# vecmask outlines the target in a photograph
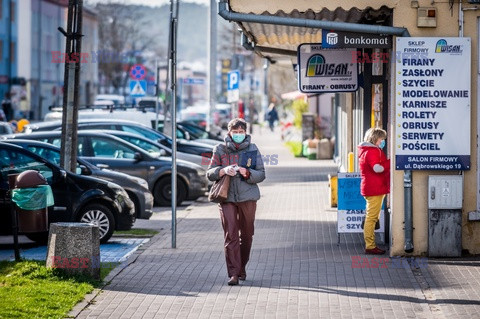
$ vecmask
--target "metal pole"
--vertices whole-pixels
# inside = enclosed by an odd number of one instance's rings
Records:
[[[209,103],[209,107],[207,115],[207,123],[206,130],[210,131],[211,120],[211,115],[216,103],[216,72],[217,50],[217,9],[216,0],[210,0],[209,22],[210,20],[209,26],[210,30],[208,39],[209,43],[208,57],[209,65],[208,77],[209,81],[209,89],[207,95],[207,100]]]
[[[12,118],[7,119],[10,120],[14,119],[14,114],[13,105],[11,97],[12,74],[12,60],[13,62],[12,55],[12,22],[12,15],[11,17],[12,11],[12,2],[11,0],[7,3],[9,4],[9,8],[6,10],[10,13],[8,13],[8,22],[7,20],[8,26],[8,59],[9,59],[7,63],[8,71],[8,75],[7,90],[10,102],[11,107],[10,105],[12,116]],[[5,115],[8,116],[8,114]]]
[[[413,240],[413,229],[412,206],[412,170],[405,170],[404,173],[404,216],[405,222],[405,242],[404,240],[405,245],[404,249],[406,253],[410,253],[414,251]]]
[[[169,63],[171,88],[172,94],[171,112],[172,126],[172,162],[171,195],[172,221],[172,248],[176,248],[176,229],[177,223],[176,218],[177,184],[177,177],[176,154],[177,149],[176,128],[176,94],[177,90],[176,85],[176,57],[177,41],[176,43],[177,33],[178,11],[179,4],[177,0],[175,9],[176,13],[171,22],[171,37],[172,41],[170,45],[171,50],[170,55]]]
[[[156,78],[155,97],[155,114],[156,112],[155,121],[155,130],[158,130],[159,112],[158,97],[159,99],[159,74],[158,59],[156,59],[155,62]]]

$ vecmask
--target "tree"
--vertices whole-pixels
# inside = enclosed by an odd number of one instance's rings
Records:
[[[96,8],[99,18],[99,50],[98,55],[99,69],[103,83],[108,88],[113,87],[115,93],[125,93],[122,89],[126,87],[129,77],[129,69],[136,63],[142,63],[144,58],[144,52],[147,50],[151,51],[160,56],[165,56],[165,50],[157,43],[153,41],[154,37],[151,33],[143,32],[145,30],[152,27],[146,19],[144,14],[148,7],[121,4],[117,3],[97,3]]]

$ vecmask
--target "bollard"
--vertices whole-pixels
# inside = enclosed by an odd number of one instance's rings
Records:
[[[348,155],[348,161],[347,172],[350,172],[348,173],[354,172],[354,154],[353,152],[349,152]]]
[[[96,279],[100,279],[100,242],[98,226],[86,223],[52,223],[50,226],[46,266],[52,268],[59,268],[70,274],[84,274]]]

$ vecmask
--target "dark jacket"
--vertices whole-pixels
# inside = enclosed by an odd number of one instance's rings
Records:
[[[231,178],[228,196],[226,202],[241,202],[260,199],[260,192],[257,183],[262,182],[265,178],[265,170],[261,155],[256,145],[250,142],[251,138],[248,134],[241,144],[235,144],[228,134],[225,138],[225,143],[221,143],[216,145],[213,150],[213,155],[207,173],[208,180],[215,181],[220,179],[219,173],[221,169],[227,166],[237,164],[241,167],[242,159],[246,152],[256,151],[257,158],[255,167],[248,168],[250,175],[248,179],[244,179],[239,173]]]
[[[366,142],[362,142],[358,147],[359,161],[359,165],[361,176],[361,180],[360,191],[362,196],[373,196],[387,194],[390,192],[390,162],[382,150],[374,144]],[[377,163],[384,168],[384,172],[375,172],[374,167]]]

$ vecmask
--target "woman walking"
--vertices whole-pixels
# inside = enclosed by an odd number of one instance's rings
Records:
[[[379,218],[384,196],[390,192],[390,161],[386,156],[382,150],[385,145],[385,141],[387,134],[385,130],[378,128],[371,128],[365,133],[364,142],[358,146],[359,156],[359,164],[361,176],[361,184],[360,189],[361,195],[366,199],[366,216],[364,226],[364,238],[366,247],[365,254],[373,254],[380,255],[385,253],[385,250],[378,248],[375,243],[374,227]]]
[[[254,224],[256,208],[256,203],[260,198],[260,193],[257,184],[265,180],[265,171],[261,155],[256,145],[251,142],[251,136],[246,134],[247,124],[243,119],[235,118],[228,123],[228,133],[225,137],[224,142],[214,146],[213,155],[207,173],[208,180],[216,181],[226,174],[231,176],[227,200],[219,204],[220,215],[224,232],[224,246],[228,278],[228,285],[238,285],[239,280],[246,280],[246,266],[248,262],[254,233]]]

